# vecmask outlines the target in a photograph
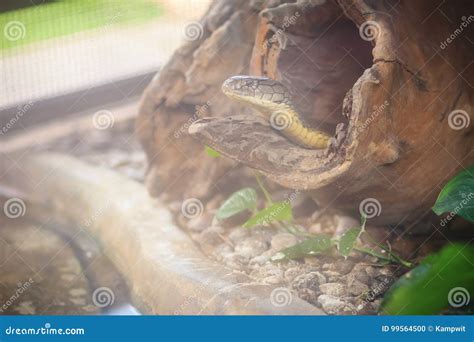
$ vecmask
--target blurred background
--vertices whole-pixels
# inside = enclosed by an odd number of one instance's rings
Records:
[[[168,60],[173,52],[186,38],[184,32],[186,25],[200,18],[207,8],[208,0],[2,0],[0,4],[0,155],[0,180],[24,155],[37,151],[54,151],[82,157],[93,164],[106,165],[117,168],[136,180],[142,180],[146,165],[145,158],[134,136],[134,122],[141,94],[152,78]],[[138,314],[137,310],[130,304],[129,291],[121,275],[102,251],[95,240],[83,228],[91,222],[85,222],[77,227],[62,227],[48,221],[40,222],[25,215],[26,208],[12,184],[0,184],[0,199],[11,198],[18,200],[25,210],[14,215],[0,215],[0,314]]]
[[[161,0],[3,0],[0,4],[0,27],[2,31],[0,49],[0,126],[5,126],[17,111],[29,104],[28,114],[5,134],[13,134],[16,130],[41,122],[72,115],[111,103],[120,104],[135,101],[153,76],[166,61],[176,47],[184,41],[183,29],[190,21],[198,19],[206,9],[209,1]]]

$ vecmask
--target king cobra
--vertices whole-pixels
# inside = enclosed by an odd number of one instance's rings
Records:
[[[282,83],[265,77],[245,76],[233,76],[225,81],[222,86],[222,91],[227,97],[248,105],[264,115],[274,129],[278,130],[292,142],[303,147],[315,149],[324,149],[328,147],[331,136],[324,132],[316,130],[306,126],[301,119],[299,114],[292,103],[290,92]]]

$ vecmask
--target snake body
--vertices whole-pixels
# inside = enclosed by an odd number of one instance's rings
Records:
[[[269,120],[272,127],[278,130],[291,141],[303,147],[315,149],[323,149],[327,148],[331,136],[324,132],[316,130],[306,126],[301,119],[300,115],[293,105],[290,93],[286,87],[280,82],[265,77],[245,76],[233,76],[225,81],[222,86],[222,90],[225,95],[232,99],[248,105],[261,113]]]

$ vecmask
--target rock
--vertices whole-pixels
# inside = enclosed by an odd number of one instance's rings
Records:
[[[320,268],[321,262],[319,259],[319,256],[309,256],[304,258],[304,263],[309,266],[312,266],[318,269]]]
[[[337,297],[341,297],[345,295],[347,291],[345,285],[338,283],[326,283],[320,285],[319,288],[322,293],[327,295],[331,295]]]
[[[323,294],[318,297],[318,301],[321,305],[324,310],[325,311],[330,314],[336,314],[347,309],[349,306],[348,304],[334,296],[325,294]]]
[[[354,296],[358,296],[369,291],[369,287],[361,282],[357,280],[356,280],[351,283],[353,284],[348,285],[348,292],[349,294]]]
[[[224,257],[223,261],[225,265],[234,270],[246,271],[245,270],[249,260],[241,255],[234,253],[232,253]]]
[[[339,236],[343,234],[348,230],[352,228],[359,227],[360,227],[360,222],[352,217],[348,216],[338,215],[334,215],[335,225],[336,223],[335,234],[337,236]]]
[[[258,240],[251,238],[247,238],[235,246],[235,253],[241,255],[249,260],[261,254],[267,250],[268,248],[268,244],[259,240]]]
[[[366,268],[365,266],[365,270],[368,276],[371,277],[375,277],[377,275],[377,271],[376,271],[375,267],[371,266],[367,266]]]
[[[267,263],[274,254],[275,253],[271,250],[268,250],[263,253],[253,258],[249,261],[249,265],[251,268],[258,267]]]
[[[339,273],[343,275],[347,274],[352,271],[354,267],[354,263],[351,261],[347,259],[340,259],[330,265],[329,270],[338,272]]]
[[[228,237],[232,242],[236,244],[248,237],[250,236],[250,230],[245,228],[237,227],[238,228],[234,228],[229,234]]]
[[[311,289],[306,288],[302,288],[297,291],[298,297],[314,305],[319,305],[318,300],[317,302],[318,295],[317,291],[315,291]]]
[[[304,288],[308,288],[313,290],[318,291],[319,285],[319,275],[315,272],[311,272],[306,274],[302,274],[298,276],[293,280],[292,285],[293,289],[298,290]]]
[[[341,278],[341,274],[337,272],[333,271],[325,271],[324,274],[329,282],[336,282]]]
[[[200,244],[201,249],[207,254],[212,254],[216,246],[222,243],[223,239],[222,237],[224,233],[224,229],[219,226],[212,226],[207,228],[200,233],[195,236],[196,241]]]
[[[291,267],[293,268],[288,268],[284,273],[284,277],[287,282],[291,282],[299,275],[301,271],[300,268],[296,267]]]
[[[264,284],[273,285],[279,285],[284,283],[285,282],[284,279],[278,276],[268,276],[270,277],[263,278],[262,281]]]
[[[196,232],[200,232],[211,226],[211,225],[214,215],[208,212],[207,212],[200,215],[191,219],[187,222],[187,228],[192,231]]]
[[[233,248],[227,244],[223,243],[214,248],[212,255],[218,260],[222,260],[228,255],[233,253]]]
[[[310,226],[308,230],[310,234],[315,234],[315,235],[323,233],[322,227],[321,223],[315,223]]]
[[[276,251],[280,251],[286,248],[290,247],[294,245],[298,242],[298,240],[293,234],[285,233],[281,233],[274,235],[271,241],[271,246],[272,250]]]

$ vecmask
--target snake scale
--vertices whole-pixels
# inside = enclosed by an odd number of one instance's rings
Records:
[[[265,77],[247,76],[233,76],[225,81],[222,86],[223,93],[228,97],[241,103],[248,105],[264,115],[274,129],[278,130],[291,141],[300,146],[313,149],[324,149],[328,146],[331,136],[324,132],[316,130],[306,126],[301,119],[300,115],[293,105],[290,93],[286,87],[280,82]]]

